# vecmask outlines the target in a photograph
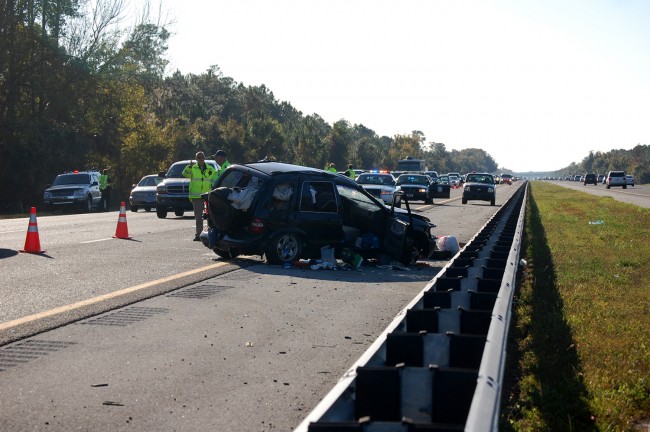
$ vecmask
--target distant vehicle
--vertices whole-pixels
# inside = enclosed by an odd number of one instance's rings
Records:
[[[598,174],[597,179],[597,183],[604,183],[605,175],[603,174]]]
[[[396,191],[403,191],[408,201],[415,201],[422,200],[426,204],[431,204],[433,201],[428,195],[430,183],[428,176],[421,174],[417,174],[403,174],[398,177],[396,183]]]
[[[422,173],[426,171],[426,168],[424,164],[424,160],[418,159],[408,156],[407,158],[398,161],[398,171],[407,172],[418,173]]]
[[[510,174],[501,174],[500,178],[501,176],[500,184],[506,184],[511,185],[513,176]]]
[[[396,188],[395,184],[396,184],[395,178],[389,173],[363,173],[357,177],[356,182],[360,185],[370,194],[376,198],[381,200],[386,204],[391,204],[393,199],[393,194]]]
[[[463,189],[462,204],[466,204],[470,200],[475,200],[488,201],[493,207],[495,204],[495,199],[496,191],[494,178],[491,174],[485,173],[471,173],[466,175],[466,182]]]
[[[453,187],[459,187],[461,183],[460,177],[457,176],[453,174],[449,174],[448,177],[449,180],[449,184]]]
[[[437,179],[439,175],[436,171],[425,171],[424,174],[429,176],[431,179],[433,181]]]
[[[597,185],[597,177],[595,173],[588,173],[584,175],[584,177],[583,181],[584,185],[590,184]]]
[[[159,183],[157,187],[156,200],[156,211],[158,218],[166,218],[169,210],[173,210],[176,216],[183,216],[185,211],[189,211],[193,209],[192,203],[189,199],[189,189],[190,179],[183,177],[182,173],[186,166],[188,166],[191,160],[182,160],[174,163],[169,169],[165,176],[164,180]],[[218,170],[218,164],[213,160],[205,160],[206,165],[209,165],[213,170]]]
[[[613,186],[620,186],[624,189],[628,188],[627,187],[627,183],[626,176],[624,171],[609,171],[606,176],[606,188],[609,189]]]
[[[578,182],[580,182],[581,181],[581,177],[583,176],[580,175],[574,175],[573,180],[573,181]]]
[[[75,170],[58,175],[53,182],[44,192],[43,201],[46,209],[65,208],[80,208],[86,212],[91,212],[94,208],[98,208],[101,203],[101,192],[99,188],[99,171],[79,171]]]
[[[158,175],[146,175],[138,183],[134,185],[129,197],[130,207],[132,212],[137,212],[141,207],[148,213],[152,208],[156,207],[156,197],[157,185],[164,179]]]
[[[632,175],[626,175],[626,181],[627,185],[632,185],[630,186],[634,187],[635,180],[634,182],[634,176]]]

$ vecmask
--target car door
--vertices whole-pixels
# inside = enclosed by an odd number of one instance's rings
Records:
[[[99,174],[93,173],[91,173],[90,180],[91,182],[89,186],[92,197],[93,202],[96,206],[101,200],[101,192],[99,188]]]
[[[450,198],[450,192],[451,186],[447,184],[440,183],[436,180],[429,185],[428,190],[428,198]]]
[[[342,236],[342,217],[339,211],[339,203],[333,182],[325,180],[316,180],[306,179],[301,183],[299,201],[296,216],[296,227],[305,233],[309,247],[321,247],[327,245],[337,246]]]

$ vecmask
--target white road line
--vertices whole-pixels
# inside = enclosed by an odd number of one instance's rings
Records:
[[[102,239],[92,240],[88,241],[80,242],[80,244],[85,244],[99,242],[111,240],[113,240],[113,238],[106,238]]]

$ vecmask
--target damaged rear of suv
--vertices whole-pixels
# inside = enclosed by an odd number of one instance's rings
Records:
[[[435,226],[425,217],[393,207],[389,208],[368,193],[352,179],[312,168],[275,162],[260,162],[244,165],[231,165],[220,177],[215,189],[205,195],[209,229],[201,234],[202,242],[222,258],[231,259],[239,255],[264,255],[270,264],[288,263],[303,258],[321,258],[321,247],[334,247],[336,256],[351,251],[358,253],[365,259],[387,255],[405,264],[413,264],[419,257],[428,258],[435,248],[435,238],[431,231]]]

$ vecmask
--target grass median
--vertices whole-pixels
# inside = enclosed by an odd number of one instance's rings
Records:
[[[600,197],[539,181],[531,183],[523,254],[529,262],[520,278],[509,341],[501,430],[530,431],[647,430],[650,416],[650,210],[616,201],[610,197]]]

